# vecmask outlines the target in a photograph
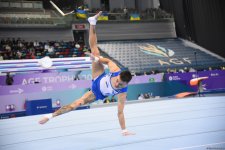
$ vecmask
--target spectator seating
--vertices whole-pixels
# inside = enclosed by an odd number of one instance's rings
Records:
[[[225,63],[224,59],[217,58],[209,52],[200,50],[193,47],[184,43],[181,39],[158,39],[156,40],[146,40],[124,41],[118,41],[100,42],[99,46],[103,52],[107,53],[107,54],[120,63],[125,67],[129,68],[133,72],[148,72],[152,70],[160,70],[165,71],[169,68],[177,68],[177,69],[186,67],[188,68],[192,67],[202,69],[210,67],[221,66]],[[150,45],[161,47],[157,50],[162,52],[164,51],[165,55],[156,54],[142,48],[152,49]],[[197,66],[196,67],[195,55],[196,51]]]
[[[1,40],[0,49],[0,54],[3,58],[4,60],[21,59],[37,59],[41,58],[45,56],[48,56],[52,58],[76,57],[83,57],[85,56],[85,52],[88,50],[86,46],[81,44],[80,44],[79,48],[75,47],[76,43],[71,41],[70,42],[58,41],[36,42],[38,41],[30,42],[29,42],[19,39],[3,39]]]

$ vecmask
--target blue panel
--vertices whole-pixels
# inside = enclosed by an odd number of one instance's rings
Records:
[[[26,115],[35,115],[40,114],[51,113],[52,111],[52,100],[50,99],[43,99],[39,100],[30,100],[26,101]]]
[[[151,83],[137,84],[133,85],[129,85],[128,90],[128,97],[127,95],[128,100],[133,100],[137,99],[139,94],[148,93],[152,93],[153,96],[158,96],[163,97],[172,96],[179,93],[183,92],[187,92],[187,91],[191,92],[195,91],[183,83],[183,81],[169,81],[171,82],[167,82]]]

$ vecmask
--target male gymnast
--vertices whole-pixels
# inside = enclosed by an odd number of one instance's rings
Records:
[[[123,136],[131,135],[135,134],[130,132],[126,129],[125,121],[124,112],[123,113],[125,103],[127,96],[127,87],[129,82],[132,78],[131,72],[127,71],[121,71],[120,69],[114,62],[107,58],[100,57],[100,53],[98,48],[97,46],[97,42],[96,29],[95,29],[98,18],[102,13],[102,11],[101,11],[92,17],[89,17],[88,20],[90,24],[89,35],[89,43],[91,50],[91,54],[89,54],[91,58],[92,62],[92,86],[91,90],[87,92],[80,98],[76,100],[70,104],[62,107],[54,113],[45,115],[38,123],[43,124],[50,120],[50,119],[62,114],[69,112],[75,109],[80,106],[94,101],[95,100],[101,99],[102,100],[108,96],[113,95],[117,95],[118,97],[118,118],[120,126],[122,130],[121,132]],[[103,64],[109,65],[108,66],[110,72],[109,73],[105,73]]]

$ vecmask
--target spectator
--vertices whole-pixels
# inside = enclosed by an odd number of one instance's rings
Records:
[[[108,96],[106,99],[105,97],[104,103],[110,103],[110,100]]]
[[[38,41],[34,41],[36,42],[33,42],[33,46],[36,47],[40,46]]]
[[[75,76],[74,80],[80,80],[78,76]]]
[[[31,52],[31,57],[30,55],[31,59],[36,59],[35,52]]]
[[[153,75],[156,73],[154,72],[156,71],[152,70],[151,69],[150,74],[154,74]]]
[[[142,93],[138,95],[138,100],[143,100],[144,98],[143,94]]]
[[[8,57],[7,53],[4,53],[3,58],[4,60],[8,60],[9,57]]]
[[[49,46],[47,50],[48,50],[48,53],[53,53],[54,51],[54,50],[53,46]]]
[[[191,67],[189,70],[189,72],[196,72],[196,70],[195,69]]]
[[[189,71],[187,67],[184,67],[184,71],[186,72],[190,72]]]
[[[170,73],[170,68],[167,68],[166,72],[169,73]]]
[[[134,72],[130,73],[133,75],[131,76],[136,76],[136,73]]]
[[[114,96],[111,97],[111,102],[116,102],[116,100]]]
[[[18,59],[22,59],[22,53],[19,51],[18,50],[16,57]]]
[[[10,76],[10,72],[7,72],[6,79],[6,85],[12,85],[14,81],[12,76]]]
[[[184,73],[185,72],[182,68],[180,69],[179,70],[180,73]]]
[[[4,60],[2,54],[0,54],[0,61],[3,60]]]
[[[148,93],[145,93],[144,95],[144,99],[149,99],[150,97]]]
[[[152,93],[147,93],[149,96],[149,98],[153,98],[153,97]]]
[[[128,19],[128,9],[125,7],[123,10],[125,17],[125,19]]]

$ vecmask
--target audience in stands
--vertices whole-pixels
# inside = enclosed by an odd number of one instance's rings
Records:
[[[223,66],[220,67],[221,70],[225,70],[225,67]]]
[[[61,41],[52,41],[40,42],[36,41],[30,42],[23,40],[19,38],[16,39],[14,38],[11,39],[9,38],[5,39],[1,39],[0,44],[0,61],[2,60],[23,59],[37,59],[41,58],[45,56],[48,56],[52,58],[74,57],[86,57],[85,52],[89,51],[89,49],[82,43],[83,39],[80,38],[75,41],[77,42],[71,41],[67,42]],[[183,68],[168,68],[165,73],[175,73],[196,72],[196,69],[192,67],[188,68],[189,67],[185,67]],[[152,69],[153,70],[142,72],[132,72],[133,77],[134,76],[139,75],[150,75],[154,74],[161,73],[160,71]],[[197,69],[197,71],[206,70],[214,70],[216,69],[225,70],[225,66],[220,66],[216,68],[214,67],[210,67],[202,69]]]
[[[13,39],[8,38],[6,39],[2,39],[0,43],[0,60],[24,59],[36,59],[41,58],[45,56],[48,56],[52,58],[74,57],[82,57],[86,55],[84,53],[88,50],[86,46],[80,42],[79,43],[79,47],[76,47],[77,43],[76,43],[72,41],[68,42],[60,41],[61,42],[55,41],[40,42],[36,41],[32,42],[28,42],[19,38],[18,39],[12,38]]]

